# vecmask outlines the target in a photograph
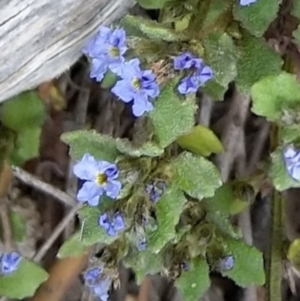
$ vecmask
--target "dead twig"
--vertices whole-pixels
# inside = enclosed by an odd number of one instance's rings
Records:
[[[45,193],[53,197],[64,204],[72,207],[76,205],[75,199],[66,193],[61,191],[57,189],[51,185],[42,181],[36,177],[18,167],[12,167],[13,174],[17,179],[26,184],[36,189],[41,192]]]

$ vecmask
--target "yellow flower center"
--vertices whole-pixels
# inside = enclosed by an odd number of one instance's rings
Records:
[[[137,78],[134,78],[132,82],[132,86],[136,89],[140,89],[141,88],[141,84],[139,78],[135,77]]]
[[[119,57],[120,53],[118,47],[111,47],[110,52],[111,56],[114,57]]]
[[[101,186],[105,184],[106,184],[107,180],[107,176],[105,174],[101,173],[99,173],[98,175],[97,173],[96,179],[96,183]]]

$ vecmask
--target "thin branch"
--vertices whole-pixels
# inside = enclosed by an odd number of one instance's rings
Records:
[[[68,195],[67,193],[63,192],[49,184],[42,181],[36,177],[18,167],[12,167],[13,173],[13,174],[17,179],[26,184],[34,188],[55,198],[63,203],[68,206],[72,207],[77,204],[74,199],[74,198]]]
[[[39,262],[44,256],[53,244],[55,241],[67,226],[69,222],[73,219],[79,209],[81,208],[82,204],[78,202],[77,206],[73,207],[64,218],[56,227],[49,238],[47,240],[41,247],[37,253],[35,255],[33,259],[34,261]]]

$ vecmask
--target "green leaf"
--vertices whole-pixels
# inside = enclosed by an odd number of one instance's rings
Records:
[[[96,243],[100,243],[103,244],[108,245],[115,241],[119,236],[109,236],[105,230],[102,227],[98,226],[98,222],[99,216],[104,212],[98,207],[93,207],[87,206],[79,210],[78,214],[81,221],[82,228],[81,231],[81,240],[82,244],[86,246],[90,246]]]
[[[148,249],[155,254],[158,254],[169,241],[173,240],[176,236],[175,226],[176,226],[179,220],[184,205],[187,201],[182,191],[177,190],[174,186],[165,191],[165,192],[159,200],[155,208],[158,223],[158,227],[155,231],[148,233]]]
[[[214,133],[213,131],[206,127],[201,125],[197,125],[188,133],[184,135],[179,137],[176,141],[180,146],[182,148],[192,152],[193,153],[198,154],[204,156],[208,156],[212,153],[221,153],[224,151],[223,146],[220,141]]]
[[[293,36],[295,39],[299,47],[300,45],[300,24],[294,32],[293,30]],[[300,5],[299,6],[300,8]]]
[[[123,154],[127,155],[131,157],[142,157],[140,156],[156,157],[162,155],[164,151],[161,147],[154,142],[149,141],[149,142],[144,143],[141,147],[136,147],[127,139],[118,139],[120,138],[116,139],[116,146],[119,152]]]
[[[235,196],[229,184],[224,183],[221,187],[216,190],[214,196],[210,198],[203,200],[205,204],[205,207],[211,212],[215,212],[219,211],[226,214],[235,214],[239,213],[248,206],[248,203],[235,197]]]
[[[14,146],[10,155],[10,161],[13,165],[20,166],[28,160],[38,156],[39,154],[40,143],[40,139],[42,128],[37,126],[38,127],[26,127],[22,130],[17,133],[17,137],[15,141]]]
[[[26,297],[30,297],[33,296],[38,287],[45,281],[47,280],[48,276],[47,272],[40,267],[38,265],[23,258],[17,271],[16,271],[9,275],[5,276],[0,276],[0,296],[4,296],[15,299],[22,299]]]
[[[172,2],[172,0],[137,0],[138,3],[142,8],[147,9],[162,9],[168,2]]]
[[[221,1],[217,0],[211,0],[209,4],[209,9],[204,17],[202,24],[204,28],[204,29],[213,27],[215,28],[220,26],[220,23],[226,24],[227,22],[225,13],[226,14],[230,9],[231,11],[232,1],[230,0],[225,0]]]
[[[172,163],[173,174],[174,172],[173,178],[178,187],[184,191],[191,196],[200,200],[206,197],[212,197],[214,194],[217,188],[221,186],[222,184],[219,173],[217,169],[211,162],[206,159],[202,157],[198,157],[194,156],[190,153],[184,152],[177,157]]]
[[[249,91],[253,84],[260,80],[266,76],[277,74],[281,72],[282,61],[280,57],[273,51],[267,45],[264,40],[250,36],[249,34],[245,34],[239,45],[240,55],[237,65],[238,75],[236,81],[238,87],[240,91],[245,94],[249,94]]]
[[[3,124],[7,127],[16,131],[23,131],[25,127],[30,127],[41,126],[44,121],[46,116],[45,107],[42,101],[38,96],[36,92],[31,91],[25,92],[15,97],[8,100],[1,105],[0,110],[0,119]]]
[[[228,255],[232,255],[234,259],[234,266],[231,270],[225,271],[221,271],[222,275],[231,278],[238,285],[242,287],[253,285],[263,285],[265,282],[265,278],[263,258],[263,254],[258,250],[255,247],[247,245],[244,241],[240,240],[230,239],[226,239],[226,251]]]
[[[160,97],[156,100],[155,105],[155,109],[150,113],[150,117],[152,120],[156,137],[161,147],[164,148],[169,145],[173,142],[180,136],[188,132],[193,127],[194,123],[194,115],[196,110],[195,99],[191,97],[184,100],[175,92],[175,81],[162,90]]]
[[[222,86],[227,88],[229,83],[234,80],[237,74],[237,66],[236,68],[237,60],[237,50],[235,46],[231,37],[227,33],[211,33],[204,41],[205,55],[205,59],[207,64],[213,69],[214,75],[214,79],[211,81],[214,81]]]
[[[251,92],[253,102],[252,107],[252,111],[256,114],[261,116],[265,116],[269,121],[278,121],[280,118],[284,109],[291,108],[296,105],[300,105],[300,85],[297,81],[296,76],[288,73],[283,72],[279,74],[267,77],[258,82],[252,87]]]
[[[300,239],[298,238],[294,240],[290,245],[287,252],[287,257],[294,267],[295,266],[299,271],[300,267]]]
[[[184,271],[176,281],[175,284],[184,296],[184,301],[194,301],[199,299],[205,292],[209,288],[210,284],[209,272],[209,268],[204,258],[199,257],[192,259],[189,263],[189,267],[190,267],[188,271]]]
[[[267,29],[272,21],[277,17],[277,13],[279,9],[279,5],[281,4],[282,0],[259,0],[252,4],[245,6],[241,6],[237,0],[233,10],[234,18],[242,23],[242,26],[248,30],[251,34],[255,36],[260,37],[264,34]]]
[[[292,15],[300,19],[300,2],[297,0],[293,0],[293,3],[291,11],[291,15]]]
[[[298,139],[300,138],[300,125],[298,124],[293,124],[288,126],[282,127],[281,131],[280,136],[284,143],[289,143],[293,142]]]
[[[96,159],[101,160],[114,161],[119,154],[115,144],[115,140],[111,137],[107,135],[100,134],[93,130],[80,130],[63,134],[60,139],[70,146],[70,153],[71,157],[77,160],[81,159],[84,154],[88,153],[95,157]]]
[[[131,268],[134,270],[137,279],[137,283],[140,284],[144,279],[147,274],[151,274],[153,275],[161,271],[163,267],[162,255],[153,254],[148,250],[144,250],[138,252],[134,254],[130,254],[129,256],[125,257],[123,262],[126,267]]]
[[[295,181],[294,179],[290,177],[286,169],[283,158],[282,153],[282,148],[278,147],[276,151],[271,154],[271,159],[272,161],[270,171],[270,176],[276,189],[279,191],[283,191],[290,188],[295,188],[300,187],[300,182]]]
[[[136,28],[148,37],[153,40],[162,40],[167,42],[171,42],[186,41],[189,39],[189,35],[182,33],[184,32],[177,32],[170,28],[155,21],[136,16],[128,15],[123,19],[123,22],[131,26]]]
[[[73,257],[77,257],[83,255],[87,249],[87,247],[82,243],[81,238],[81,233],[79,232],[77,232],[71,236],[64,242],[59,251],[57,256],[59,257],[57,258]]]

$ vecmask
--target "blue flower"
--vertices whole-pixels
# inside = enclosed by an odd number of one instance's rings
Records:
[[[240,0],[240,5],[243,6],[249,5],[254,3],[258,0]]]
[[[286,169],[291,178],[292,178],[297,181],[300,181],[300,151],[299,149],[295,149],[294,145],[288,145],[284,148],[283,153],[283,157]]]
[[[101,215],[100,216],[98,220],[98,225],[106,230],[107,234],[111,236],[116,236],[119,232],[125,228],[125,225],[124,220],[121,214],[120,213],[116,213],[113,217],[111,217],[106,213],[105,213]]]
[[[196,93],[200,86],[204,85],[205,83],[213,77],[213,72],[211,68],[209,66],[201,65],[201,67],[199,68],[194,72],[190,75],[182,79],[179,84],[178,89],[179,93],[184,95],[194,93]]]
[[[138,250],[141,251],[145,250],[147,247],[147,239],[144,237],[137,239],[137,241],[136,245]]]
[[[22,259],[22,257],[16,252],[11,252],[9,253],[4,253],[1,258],[1,273],[4,275],[8,275],[12,273],[17,270]]]
[[[86,271],[86,273],[84,275],[85,285],[91,288],[95,287],[97,285],[99,278],[99,277],[103,270],[103,268],[98,267],[94,267]]]
[[[108,292],[111,286],[111,279],[101,274],[103,272],[103,268],[97,267],[95,267],[90,269],[84,274],[85,285],[93,289],[95,295],[97,295],[103,301],[107,301],[107,300],[109,296]]]
[[[189,271],[190,270],[190,266],[189,262],[185,261],[183,261],[180,265],[181,270],[185,271]]]
[[[188,69],[194,67],[199,68],[202,63],[202,61],[200,58],[196,58],[194,55],[189,52],[183,52],[182,54],[174,58],[174,68],[175,70],[179,70]]]
[[[108,291],[109,291],[112,282],[110,278],[106,277],[102,277],[100,280],[99,284],[97,285],[93,288],[94,292],[95,295],[99,297],[102,301],[107,301],[109,297]]]
[[[152,202],[157,202],[160,198],[164,192],[166,188],[166,183],[163,181],[155,181],[157,182],[151,181],[150,184],[146,184],[145,186],[145,190],[149,197]]]
[[[101,81],[106,73],[108,68],[117,75],[121,75],[123,71],[123,64],[125,60],[123,56],[127,50],[126,43],[126,32],[122,29],[116,28],[118,29],[113,30],[107,27],[101,26],[98,33],[91,40],[83,50],[84,53],[92,59],[92,66],[90,76],[91,78],[95,78],[97,81]]]
[[[149,112],[153,110],[153,105],[151,100],[157,97],[160,91],[154,73],[150,70],[140,70],[140,63],[139,59],[133,59],[128,62],[124,63],[123,68],[122,79],[118,81],[111,91],[117,96],[124,102],[127,103],[133,101],[132,109],[134,116],[138,117],[142,115],[146,112]]]
[[[231,270],[234,266],[235,261],[233,256],[229,255],[230,256],[225,256],[225,257],[219,260],[218,265],[219,269],[226,271]]]
[[[86,181],[81,188],[77,194],[77,198],[79,202],[85,202],[87,201],[89,205],[93,206],[97,206],[99,202],[99,198],[104,194],[113,199],[114,199],[118,196],[121,189],[121,183],[117,179],[119,175],[119,171],[116,165],[105,161],[97,161],[94,157],[89,154],[85,154],[82,158],[81,161],[74,165],[73,170],[74,174],[79,178]]]

